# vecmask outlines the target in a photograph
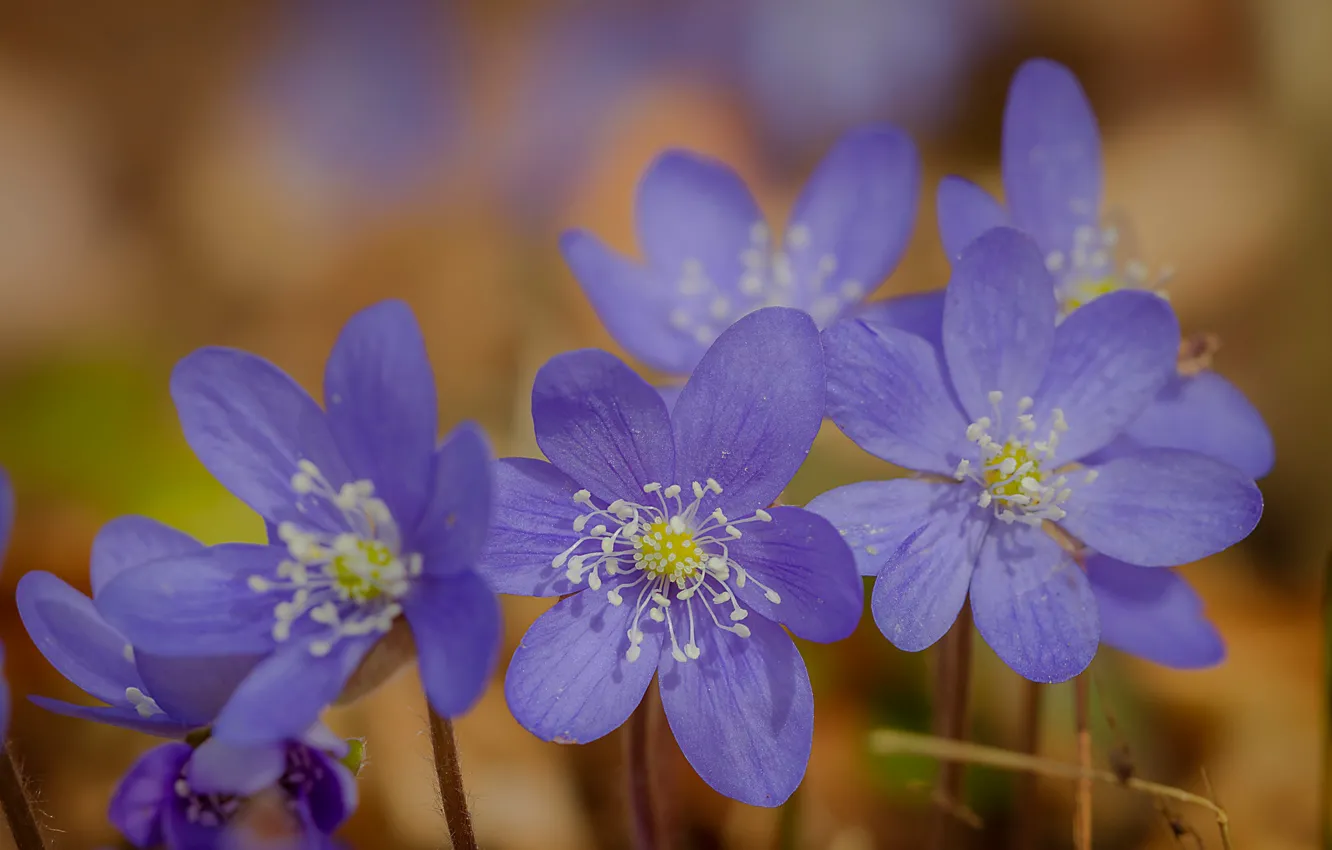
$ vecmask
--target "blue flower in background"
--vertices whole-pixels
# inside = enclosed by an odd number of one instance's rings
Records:
[[[498,601],[473,570],[490,519],[491,465],[487,441],[476,426],[462,424],[437,446],[437,393],[421,332],[408,306],[393,300],[368,308],[349,320],[330,356],[324,377],[325,410],[273,364],[243,351],[205,348],[184,358],[173,373],[172,391],[187,439],[206,468],[270,524],[269,545],[229,544],[163,558],[125,570],[101,588],[98,610],[139,649],[170,657],[262,656],[215,719],[213,735],[232,743],[264,743],[295,738],[312,725],[389,631],[406,623],[413,633],[423,686],[434,709],[446,717],[462,713],[479,697],[495,661],[500,631]],[[381,673],[395,665],[373,664]]]
[[[1164,280],[1151,278],[1145,266],[1128,252],[1124,229],[1103,220],[1103,170],[1099,132],[1091,107],[1075,76],[1066,67],[1041,58],[1023,64],[1012,82],[1004,120],[1003,178],[1008,210],[1001,206],[981,188],[959,177],[945,178],[938,190],[939,227],[946,251],[954,259],[973,240],[991,227],[1009,224],[1031,235],[1042,250],[1047,268],[1053,273],[1062,316],[1107,293],[1124,289],[1159,291]],[[1273,439],[1261,416],[1236,387],[1212,371],[1171,375],[1156,398],[1107,450],[1104,459],[1146,447],[1175,448],[1196,451],[1233,464],[1255,479],[1266,476],[1274,461]],[[943,294],[910,297],[937,301],[934,314],[900,318],[891,314],[899,308],[917,312],[917,305],[899,306],[890,301],[878,308],[884,321],[930,336]],[[926,328],[912,325],[924,320]]]
[[[1033,681],[1058,682],[1082,672],[1096,652],[1104,624],[1117,643],[1137,648],[1152,619],[1170,621],[1195,644],[1161,650],[1187,662],[1217,651],[1214,631],[1201,619],[1196,598],[1169,573],[1152,583],[1126,581],[1125,569],[1179,565],[1222,550],[1247,536],[1261,516],[1262,496],[1248,474],[1201,454],[1173,449],[1145,449],[1092,465],[1086,460],[1112,442],[1173,376],[1179,341],[1179,328],[1167,303],[1149,293],[1127,290],[1103,295],[1056,324],[1055,284],[1035,243],[1015,230],[997,227],[963,250],[944,295],[939,347],[891,326],[848,318],[825,332],[830,418],[867,452],[927,476],[849,485],[817,497],[809,508],[829,518],[850,544],[863,575],[877,575],[871,606],[879,629],[898,647],[914,651],[931,645],[950,628],[968,596],[980,635],[1011,668]],[[1079,567],[1084,548],[1104,556]]]
[[[723,333],[696,369],[671,412],[656,391],[611,354],[591,349],[558,355],[541,368],[534,384],[532,405],[537,441],[549,462],[511,457],[498,463],[495,524],[481,564],[486,577],[499,592],[538,596],[568,596],[539,618],[522,639],[506,675],[508,706],[523,726],[544,740],[580,744],[606,735],[627,720],[657,673],[666,716],[683,753],[702,778],[721,793],[754,805],[778,806],[794,791],[804,773],[812,742],[813,696],[801,655],[782,627],[805,639],[834,642],[851,634],[860,617],[864,595],[850,552],[829,522],[801,508],[771,507],[807,455],[823,416],[825,375],[817,330],[807,315],[793,309],[769,308],[750,314]]]
[[[749,191],[733,170],[718,161],[682,151],[665,152],[652,163],[639,184],[635,212],[638,237],[646,261],[638,264],[614,252],[585,230],[568,231],[560,239],[564,256],[612,336],[633,355],[653,367],[679,375],[688,374],[723,331],[739,318],[765,306],[791,306],[808,312],[820,328],[859,305],[893,269],[906,246],[914,217],[920,174],[919,158],[908,136],[887,126],[861,129],[845,136],[819,165],[796,203],[785,230],[779,234],[767,224]]]
[[[0,563],[2,563],[12,529],[14,518],[14,500],[12,487],[6,473],[0,468]],[[7,680],[3,674],[3,647],[0,645],[0,746],[3,746],[7,733],[10,714],[10,695]]]

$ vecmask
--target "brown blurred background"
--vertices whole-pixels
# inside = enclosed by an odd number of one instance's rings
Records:
[[[635,177],[662,146],[687,145],[732,161],[779,219],[818,156],[840,132],[864,120],[896,120],[911,130],[923,152],[927,178],[912,249],[880,294],[939,287],[947,273],[933,221],[933,183],[954,171],[996,188],[1000,115],[1009,76],[1023,58],[1045,54],[1079,72],[1103,125],[1110,201],[1130,215],[1148,261],[1176,269],[1171,295],[1187,330],[1221,334],[1217,368],[1245,390],[1269,419],[1279,452],[1260,529],[1240,548],[1187,569],[1230,645],[1230,660],[1211,672],[1173,673],[1105,650],[1094,663],[1097,758],[1127,744],[1139,774],[1200,791],[1204,766],[1233,820],[1237,848],[1273,850],[1317,844],[1321,562],[1332,544],[1332,332],[1332,4],[1311,0],[503,0],[429,4],[420,0],[151,0],[93,3],[3,0],[0,4],[0,461],[16,479],[20,518],[0,583],[0,630],[14,691],[80,699],[27,642],[13,607],[13,585],[26,570],[47,569],[86,589],[88,546],[100,523],[125,512],[146,513],[211,541],[260,537],[260,524],[204,473],[180,438],[166,387],[173,360],[200,344],[236,344],[270,357],[314,390],[336,331],[353,311],[388,295],[408,299],[427,331],[446,420],[480,419],[503,454],[534,454],[526,399],[532,373],[548,356],[572,346],[611,346],[555,249],[559,229],[578,223],[632,250],[631,205]],[[799,798],[797,847],[849,850],[920,847],[929,819],[929,762],[869,756],[865,737],[873,726],[929,727],[929,657],[892,650],[868,618],[850,642],[806,649],[818,702],[814,757]],[[538,742],[508,716],[499,679],[457,730],[482,845],[507,850],[623,847],[618,737],[577,749]],[[447,844],[434,797],[423,701],[412,673],[332,718],[341,732],[369,737],[361,808],[344,832],[355,847],[435,848]],[[39,789],[54,848],[87,848],[116,840],[104,816],[111,786],[149,738],[45,714],[19,699],[12,734]],[[772,847],[779,815],[718,798],[673,753],[671,806],[682,847]],[[1176,837],[1150,800],[1111,788],[1096,789],[1097,848],[1219,847],[1206,814],[1178,812],[1202,838]],[[1020,682],[982,647],[975,679],[975,737],[1015,746]],[[788,494],[798,504],[829,487],[891,472],[829,430]],[[1001,848],[1011,816],[1012,776],[972,769],[971,804],[983,822],[969,846]],[[1042,747],[1060,758],[1073,756],[1070,687],[1050,689]],[[1041,782],[1046,847],[1070,846],[1070,788]],[[507,599],[507,653],[545,603]]]

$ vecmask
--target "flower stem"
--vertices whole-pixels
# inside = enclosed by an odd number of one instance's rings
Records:
[[[968,605],[963,608],[955,624],[940,642],[935,682],[934,731],[938,737],[963,740],[968,736],[968,707],[972,641],[972,616]],[[965,776],[965,764],[944,761],[939,767],[936,789],[936,799],[939,804],[934,823],[933,846],[939,850],[954,848],[960,843],[953,834],[957,827],[956,813],[962,804]]]
[[[454,850],[477,850],[477,843],[466,801],[458,755],[451,721],[438,715],[432,706],[429,711],[431,738],[436,770],[437,781],[445,816]]]
[[[1017,777],[1015,819],[1010,850],[1026,850],[1036,846],[1038,839],[1039,809],[1037,797],[1037,774],[1024,772]],[[1025,680],[1023,684],[1021,737],[1019,743],[1019,753],[1035,756],[1039,751],[1041,722],[1045,685]]]
[[[659,819],[656,809],[653,782],[656,750],[651,727],[651,715],[654,696],[650,691],[631,715],[627,723],[625,738],[625,766],[629,787],[629,804],[634,846],[637,850],[663,850]]]
[[[1324,655],[1324,703],[1322,712],[1323,730],[1323,767],[1321,809],[1323,844],[1324,850],[1332,850],[1332,554],[1329,554],[1324,573],[1323,601]]]
[[[1077,781],[1074,823],[1074,845],[1077,850],[1092,850],[1092,780],[1091,776],[1092,746],[1089,724],[1090,679],[1085,673],[1075,678],[1075,715],[1077,738],[1078,764],[1083,774]]]
[[[17,850],[44,850],[45,845],[37,824],[31,801],[27,795],[22,777],[14,760],[11,748],[7,744],[0,748],[0,802]]]

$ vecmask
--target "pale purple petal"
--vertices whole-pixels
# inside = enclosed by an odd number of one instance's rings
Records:
[[[942,178],[937,191],[937,220],[944,251],[950,260],[957,259],[968,245],[987,231],[996,227],[1010,226],[1009,215],[1002,205],[985,190],[969,180],[952,175]]]
[[[1175,372],[1180,337],[1178,324],[1170,305],[1154,294],[1134,290],[1109,293],[1074,311],[1057,327],[1049,371],[1035,397],[1034,412],[1040,436],[1048,432],[1048,417],[1054,409],[1062,410],[1069,429],[1060,435],[1056,455],[1062,461],[1075,461],[1107,445],[1141,413]]]
[[[932,291],[899,296],[866,304],[850,315],[873,328],[894,328],[923,338],[937,350],[942,364],[942,320],[945,290],[941,289]]]
[[[1225,645],[1215,626],[1206,618],[1201,600],[1185,580],[1173,570],[1134,566],[1100,555],[1092,555],[1086,562],[1087,576],[1096,599],[1101,623],[1101,643],[1171,668],[1194,669],[1216,666],[1225,659]]]
[[[312,760],[323,772],[323,776],[315,781],[307,800],[313,825],[323,833],[332,834],[357,808],[359,792],[356,778],[347,767],[320,751],[311,749],[307,753]]]
[[[59,715],[130,730],[157,737],[170,738],[183,738],[196,727],[190,724],[177,721],[165,714],[154,714],[146,718],[122,699],[121,704],[112,706],[104,705],[91,706],[75,704],[39,696],[28,696],[29,701],[43,709]]]
[[[581,536],[573,530],[573,521],[584,512],[572,498],[580,488],[579,484],[548,462],[524,458],[505,458],[495,463],[495,504],[491,530],[476,570],[496,592],[529,596],[560,596],[579,591],[566,579],[565,570],[551,566],[555,557],[573,546]]]
[[[786,307],[757,310],[735,323],[711,347],[694,372],[672,411],[677,451],[675,482],[688,490],[691,483],[715,479],[724,490],[711,504],[736,518],[773,503],[806,458],[824,416],[825,372],[818,331],[808,315]]]
[[[1063,682],[1082,672],[1089,665],[1098,647],[1100,631],[1096,602],[1085,575],[1069,554],[1041,530],[1020,524],[1006,525],[995,523],[986,537],[972,578],[970,598],[977,630],[999,657],[1013,670],[1031,681],[1047,683]]]
[[[839,487],[819,495],[808,503],[807,509],[829,520],[852,550],[859,574],[863,576],[876,576],[888,560],[905,541],[933,517],[933,503],[937,496],[954,493],[954,484],[909,478],[882,481],[865,481]]]
[[[226,655],[214,657],[179,657],[154,655],[142,650],[135,650],[135,662],[146,691],[169,716],[193,727],[202,727],[211,723],[237,686],[264,656],[258,655]]]
[[[289,520],[308,527],[312,521],[327,530],[342,530],[345,522],[327,502],[310,495],[302,498],[306,511],[297,510],[298,500],[291,483],[300,459],[313,462],[333,488],[338,488],[351,477],[324,413],[304,390],[274,365],[250,353],[224,348],[202,348],[179,361],[171,378],[171,390],[186,439],[202,463],[223,485],[262,516],[274,522]]]
[[[136,847],[154,847],[162,843],[163,814],[174,798],[174,784],[192,751],[188,744],[175,743],[158,746],[142,755],[119,782],[111,798],[108,817],[112,824]]]
[[[1002,409],[1009,412],[1021,397],[1034,395],[1047,369],[1055,335],[1056,306],[1054,284],[1038,248],[1027,236],[1008,228],[992,229],[968,246],[956,260],[946,292],[943,319],[943,344],[949,372],[958,398],[972,421],[996,414],[988,395],[995,390],[1004,394]]]
[[[1192,452],[1154,448],[1135,455],[1114,459],[1097,468],[1094,482],[1074,484],[1074,493],[1064,505],[1069,514],[1059,524],[1092,548],[1111,557],[1137,566],[1173,566],[1193,561],[1221,551],[1247,537],[1262,516],[1263,496],[1251,479],[1229,465]],[[1079,474],[1072,480],[1084,482],[1086,476]]]
[[[477,561],[485,543],[492,510],[492,457],[489,443],[483,431],[475,423],[465,422],[455,428],[444,440],[434,456],[430,497],[416,533],[412,536],[414,548],[423,556],[425,569],[432,575],[449,575],[471,569]]]
[[[186,534],[147,517],[130,515],[120,517],[110,521],[99,530],[92,544],[91,561],[91,584],[94,597],[98,595],[103,587],[127,568],[164,558],[196,554],[204,548],[203,544]]]
[[[637,660],[629,662],[625,655],[631,644],[627,634],[636,617],[632,594],[626,593],[624,605],[613,606],[598,594],[581,593],[561,601],[537,619],[521,640],[506,673],[505,692],[510,711],[522,726],[541,739],[561,743],[586,743],[604,736],[620,726],[638,706],[655,672],[661,651],[663,628],[643,615],[638,625],[644,637]]]
[[[230,794],[249,796],[268,788],[281,778],[286,768],[286,743],[238,745],[213,737],[200,744],[193,754],[186,769],[192,791],[202,794]]]
[[[1102,155],[1097,121],[1080,83],[1068,68],[1046,59],[1032,59],[1019,68],[1011,84],[1004,116],[1002,168],[1006,197],[1015,225],[1036,237],[1044,251],[1068,251],[1073,244],[1073,232],[1080,226],[1096,226],[1102,197]]]
[[[467,572],[444,578],[423,575],[403,601],[404,613],[414,635],[422,684],[433,708],[440,716],[455,717],[467,711],[480,697],[495,666],[501,635],[501,620],[499,604],[494,592],[474,573]]]
[[[642,486],[652,482],[670,483],[675,473],[675,449],[672,442],[669,411],[658,393],[619,359],[601,350],[588,349],[560,354],[548,361],[538,372],[532,391],[532,412],[538,446],[550,461],[594,495],[609,502],[618,498],[633,499],[642,494]]]
[[[354,478],[373,481],[377,498],[384,500],[400,527],[411,528],[417,521],[429,495],[431,459],[437,434],[437,401],[434,377],[421,331],[410,307],[402,301],[387,300],[360,311],[345,324],[327,362],[323,381],[327,424]]]
[[[696,635],[701,657],[680,663],[668,653],[662,653],[660,689],[667,720],[683,754],[700,777],[719,793],[750,805],[776,807],[791,795],[804,776],[812,746],[813,695],[805,665],[790,637],[777,625],[755,615],[746,622],[752,632],[747,639],[705,624]]]
[[[777,507],[770,509],[771,522],[752,522],[742,525],[742,537],[729,543],[729,555],[749,576],[744,588],[732,583],[737,598],[754,613],[785,625],[794,635],[811,641],[830,642],[848,637],[859,623],[863,608],[863,587],[851,551],[830,522],[815,513],[796,507]]]
[[[965,440],[967,422],[949,392],[934,348],[924,339],[893,328],[872,326],[859,319],[847,319],[824,332],[823,339],[828,371],[828,417],[862,449],[905,468],[951,475],[962,457],[973,457],[977,450]]]
[[[937,484],[927,493],[921,493],[929,514],[928,520],[893,547],[884,539],[883,565],[878,574],[871,597],[872,612],[879,629],[895,646],[906,651],[920,651],[934,644],[951,628],[964,604],[982,543],[991,522],[991,513],[976,506],[977,488],[969,484]]]

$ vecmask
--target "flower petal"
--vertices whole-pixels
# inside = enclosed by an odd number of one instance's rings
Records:
[[[1175,566],[1214,554],[1246,538],[1262,515],[1263,496],[1251,479],[1231,466],[1196,453],[1166,449],[1152,449],[1130,456],[1116,458],[1096,468],[1095,481],[1075,485],[1073,495],[1064,505],[1069,514],[1059,524],[1096,551],[1137,566]]]
[[[1096,225],[1102,198],[1102,155],[1097,121],[1079,81],[1068,68],[1043,58],[1026,61],[1015,75],[1009,91],[1003,126],[1002,172],[1007,201],[1017,227],[1035,236],[1045,252],[1070,250],[1076,227]]]
[[[649,269],[613,251],[586,230],[568,230],[561,235],[559,245],[565,260],[600,319],[616,342],[637,359],[654,368],[673,374],[688,374],[706,350],[708,342],[699,340],[689,329],[702,320],[706,303],[698,303],[678,291],[674,279],[661,270]]]
[[[976,506],[976,488],[968,485],[935,484],[928,493],[921,493],[927,514],[926,521],[895,546],[884,540],[884,550],[888,556],[878,574],[871,597],[872,614],[882,633],[898,648],[907,651],[920,651],[934,644],[952,627],[965,601],[982,542],[991,523],[990,513]]]
[[[581,593],[561,601],[537,619],[521,640],[506,673],[505,692],[510,711],[522,726],[541,739],[561,743],[586,743],[604,736],[620,726],[638,706],[656,670],[661,650],[663,629],[643,616],[638,624],[644,635],[640,656],[632,663],[624,656],[630,645],[627,633],[636,617],[633,604],[611,605],[598,594]]]
[[[136,847],[155,847],[162,843],[162,834],[164,810],[174,798],[174,784],[192,751],[188,744],[174,743],[155,747],[141,756],[121,779],[112,795],[108,816],[112,824]]]
[[[1096,599],[1101,623],[1101,643],[1171,668],[1192,669],[1214,666],[1225,659],[1225,645],[1215,626],[1205,616],[1201,600],[1185,580],[1173,570],[1134,566],[1100,555],[1092,555],[1086,562],[1087,576]]]
[[[310,652],[309,641],[291,640],[258,665],[238,687],[213,724],[214,736],[230,743],[246,745],[269,743],[298,738],[317,721],[321,712],[335,700],[364,657],[382,635],[373,634],[363,637],[345,637],[335,643],[330,653],[324,656],[315,656]]]
[[[746,515],[775,501],[807,456],[825,412],[825,372],[818,331],[809,316],[795,309],[772,307],[753,312],[735,323],[716,341],[695,370],[672,411],[678,457],[674,482],[685,487],[714,477],[724,489],[713,504],[734,517]]]
[[[29,701],[43,709],[58,715],[131,730],[140,733],[163,738],[183,738],[196,727],[175,720],[164,714],[155,714],[146,718],[128,704],[109,706],[102,705],[94,706],[80,705],[39,696],[28,696]]]
[[[346,766],[318,750],[310,749],[307,754],[322,770],[322,778],[315,780],[307,800],[313,825],[324,834],[332,834],[355,810],[358,803],[358,786],[354,775]]]
[[[955,261],[946,291],[943,321],[944,350],[952,382],[959,400],[972,421],[996,414],[988,394],[996,390],[1004,393],[1003,411],[1010,411],[1021,397],[1034,395],[1047,368],[1055,336],[1056,305],[1053,282],[1038,248],[1027,236],[1008,228],[992,229],[970,244]]]
[[[921,160],[909,136],[891,125],[875,125],[853,130],[842,137],[818,165],[794,206],[783,247],[790,260],[797,286],[805,290],[799,304],[809,310],[821,328],[876,289],[896,266],[908,242],[914,220],[920,185]],[[831,273],[825,270],[831,257]]]
[[[901,545],[933,517],[932,502],[937,496],[953,493],[955,485],[911,478],[902,478],[884,481],[865,481],[839,487],[819,495],[808,503],[807,509],[829,520],[852,550],[859,574],[863,576],[876,576]]]
[[[433,459],[432,488],[429,500],[414,538],[417,549],[423,557],[425,569],[434,575],[447,575],[470,569],[476,564],[485,543],[492,510],[492,457],[489,442],[480,427],[473,423],[465,422],[455,428],[442,442]]]
[[[1042,531],[1023,525],[994,524],[984,541],[971,584],[971,603],[977,629],[986,642],[1009,667],[1031,681],[1050,683],[1067,681],[1088,667],[1097,650],[1100,633],[1096,602],[1085,575],[1067,552]]]
[[[824,331],[823,340],[828,371],[828,417],[863,450],[906,468],[952,475],[961,457],[975,455],[975,448],[965,441],[967,422],[948,391],[935,350],[922,338],[891,328],[871,325],[860,319],[847,319]]]
[[[98,612],[90,599],[49,572],[29,572],[20,579],[15,594],[20,616],[35,646],[60,673],[88,694],[108,704],[125,705],[127,688],[144,689],[144,684],[135,668],[126,638],[109,625]]]
[[[660,686],[666,717],[683,754],[700,777],[719,793],[751,805],[773,807],[782,804],[794,791],[804,776],[812,746],[813,696],[804,662],[790,637],[777,625],[757,615],[746,622],[752,633],[745,639],[715,628],[702,628],[697,635],[700,658],[677,663],[668,652],[662,655]]]
[[[308,526],[312,521],[324,528],[342,530],[344,522],[328,503],[310,496],[300,500],[307,510],[297,510],[298,499],[290,484],[301,459],[312,461],[335,489],[351,478],[324,413],[305,391],[272,363],[245,352],[222,348],[204,348],[189,355],[178,363],[171,378],[171,390],[186,439],[202,463],[224,486],[262,516],[273,522],[292,520]]]
[[[196,554],[204,549],[204,545],[188,535],[150,518],[131,515],[112,519],[99,530],[92,544],[91,561],[91,584],[94,597],[100,594],[102,588],[127,568],[144,564],[158,559]]]
[[[414,527],[429,495],[431,462],[438,428],[436,386],[421,330],[409,305],[399,300],[387,300],[360,311],[345,324],[327,362],[324,379],[324,395],[328,426],[355,478],[373,481],[376,495],[385,501],[400,527]]]
[[[1238,388],[1217,373],[1207,371],[1190,377],[1174,376],[1110,448],[1115,456],[1132,453],[1145,447],[1182,449],[1199,453],[1230,464],[1256,480],[1271,472],[1275,457],[1272,435],[1262,417]]]
[[[286,767],[286,743],[241,746],[213,737],[200,744],[194,752],[186,769],[188,781],[193,791],[202,794],[232,794],[240,796],[250,796],[267,788],[281,779]]]
[[[250,575],[272,576],[287,553],[283,547],[248,544],[222,544],[190,556],[160,560],[126,570],[104,587],[97,601],[98,611],[138,649],[153,655],[186,656],[252,655],[272,651],[273,608],[282,594],[256,592],[247,585]]]
[[[741,566],[750,579],[742,588],[733,583],[737,597],[754,613],[785,625],[794,635],[812,641],[831,642],[848,637],[859,623],[863,609],[863,585],[856,571],[854,557],[831,523],[815,513],[796,507],[776,507],[771,509],[772,522],[753,522],[743,525],[742,536],[729,544],[729,556]],[[776,603],[768,593],[776,594]]]
[[[532,391],[532,410],[537,442],[548,459],[592,494],[609,502],[619,498],[637,499],[646,483],[672,481],[675,469],[675,450],[672,442],[669,413],[660,395],[621,361],[605,351],[590,349],[560,354],[548,361],[538,372]]]
[[[258,655],[227,655],[208,658],[160,656],[137,650],[135,654],[136,666],[143,681],[145,690],[169,716],[191,727],[202,727],[210,724],[239,684],[264,656]]]
[[[499,604],[494,592],[473,572],[445,578],[422,576],[403,602],[404,612],[414,635],[423,686],[434,710],[444,717],[455,717],[467,711],[481,695],[495,666],[501,635],[501,621]]]
[[[497,593],[531,596],[561,596],[580,590],[567,581],[564,570],[551,567],[555,556],[573,546],[580,536],[572,528],[575,518],[583,513],[572,499],[580,486],[551,463],[527,458],[504,458],[495,464],[495,507],[490,533],[476,570]]]
[[[1099,298],[1069,315],[1057,329],[1049,370],[1035,398],[1034,412],[1038,419],[1057,407],[1063,412],[1070,429],[1059,437],[1057,456],[1062,461],[1077,460],[1108,444],[1140,414],[1175,372],[1180,339],[1178,323],[1168,303],[1154,294],[1137,291],[1117,291]]]
[[[985,190],[969,180],[951,175],[942,178],[937,191],[937,215],[939,231],[946,255],[950,260],[958,258],[966,247],[985,232],[996,227],[1010,226],[1009,215],[1002,205]]]
[[[938,351],[942,366],[942,321],[945,289],[899,296],[865,304],[851,316],[874,328],[895,328],[925,339]]]

